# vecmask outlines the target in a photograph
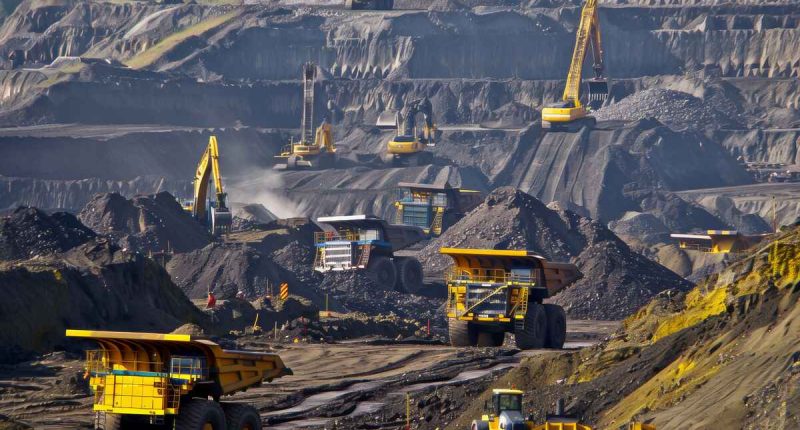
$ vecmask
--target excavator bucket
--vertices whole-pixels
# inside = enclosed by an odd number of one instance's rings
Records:
[[[376,122],[376,127],[383,129],[395,129],[398,127],[398,123],[397,112],[393,111],[383,111],[379,116]]]
[[[592,110],[596,110],[603,106],[609,95],[609,87],[607,79],[597,78],[586,80],[588,88],[588,104]]]

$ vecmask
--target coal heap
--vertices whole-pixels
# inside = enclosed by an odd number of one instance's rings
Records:
[[[142,195],[127,199],[117,193],[98,194],[82,209],[78,216],[83,223],[99,233],[111,236],[124,248],[143,252],[152,251],[165,251],[186,252],[204,247],[211,241],[211,237],[203,225],[193,220],[172,195],[166,192],[162,192],[152,195]]]
[[[403,318],[413,319],[425,325],[429,319],[432,325],[442,328],[446,325],[442,308],[444,300],[440,298],[414,295],[401,293],[393,290],[388,290],[376,284],[362,271],[327,272],[318,288],[322,294],[328,294],[336,311],[358,312],[370,315],[389,315],[393,314]]]
[[[454,247],[501,249],[527,249],[535,251],[553,261],[573,261],[584,275],[582,279],[555,297],[553,301],[565,307],[570,317],[607,320],[624,318],[662,290],[674,288],[680,290],[691,288],[691,284],[669,270],[633,251],[610,230],[598,222],[563,209],[554,204],[549,207],[526,193],[506,186],[489,194],[484,202],[458,223],[421,251],[420,258],[428,275],[441,274],[450,264],[449,257],[438,254],[440,247]]]
[[[55,348],[79,348],[80,344],[64,339],[66,328],[168,332],[188,322],[206,325],[206,318],[185,296],[171,280],[169,274],[153,261],[141,254],[126,252],[106,237],[99,237],[61,253],[49,255],[0,270],[0,295],[4,298],[0,303],[0,343],[5,346],[0,350],[0,362],[16,361],[27,358],[30,354],[51,351]]]
[[[19,207],[10,216],[0,219],[0,259],[7,260],[27,259],[37,255],[57,253],[62,252],[87,242],[96,236],[94,232],[85,226],[74,216],[65,212],[59,212],[49,215],[39,209],[26,207]]]

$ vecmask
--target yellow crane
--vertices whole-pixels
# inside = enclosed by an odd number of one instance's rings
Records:
[[[230,231],[232,220],[232,215],[226,204],[227,195],[223,189],[219,160],[219,150],[216,135],[209,136],[209,142],[198,163],[193,183],[194,192],[193,200],[183,208],[191,213],[195,219],[208,226],[209,230],[215,235],[226,233]],[[208,195],[209,181],[213,177],[216,201],[209,202]]]
[[[430,100],[426,97],[414,100],[404,106],[403,112],[397,112],[392,120],[386,120],[386,114],[381,115],[378,119],[377,126],[381,128],[396,128],[396,135],[387,143],[386,152],[382,158],[388,164],[424,165],[433,162],[433,154],[424,148],[429,147],[435,147],[436,126],[433,120],[433,109]],[[424,122],[420,133],[417,128],[417,114],[423,114]]]
[[[316,66],[310,62],[303,65],[303,91],[304,95],[303,112],[301,120],[301,139],[297,142],[293,141],[282,149],[280,154],[274,157],[280,161],[273,166],[275,170],[290,170],[315,167],[311,160],[316,159],[316,167],[324,168],[332,167],[335,162],[335,154],[336,150],[332,133],[332,125],[323,119],[322,124],[312,133],[314,117],[314,85],[316,74]],[[329,103],[329,110],[333,110],[332,103]],[[312,143],[312,134],[314,138]]]
[[[576,41],[570,65],[565,88],[561,101],[546,106],[542,111],[542,125],[544,129],[556,129],[577,130],[586,125],[592,127],[596,122],[594,118],[588,115],[591,108],[596,108],[602,105],[608,97],[609,91],[608,81],[604,76],[603,52],[597,7],[597,0],[588,0],[582,10],[580,23],[576,35]],[[587,80],[589,92],[589,110],[580,100],[580,89],[582,78],[582,70],[587,51],[591,46],[595,78]]]

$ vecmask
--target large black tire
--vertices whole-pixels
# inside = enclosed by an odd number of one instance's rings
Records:
[[[478,333],[475,327],[467,321],[463,321],[453,318],[448,318],[448,327],[450,343],[451,346],[460,347],[476,346],[477,344]]]
[[[393,290],[397,281],[397,272],[394,263],[388,257],[382,256],[376,256],[369,259],[367,274],[369,278],[376,284],[379,289],[386,290]]]
[[[206,430],[208,425],[214,430],[225,430],[226,427],[224,411],[219,403],[213,401],[202,399],[192,399],[181,403],[179,412],[175,419],[174,430]]]
[[[397,268],[398,279],[397,288],[399,291],[411,294],[419,294],[423,288],[423,268],[421,264],[416,258],[410,257],[396,257],[395,261]]]
[[[479,331],[477,339],[477,347],[501,347],[504,341],[505,333],[501,332],[497,333],[495,332],[491,332]]]
[[[101,412],[96,415],[95,426],[94,424],[95,429],[106,430],[123,430],[123,415],[117,414],[107,413]]]
[[[474,420],[471,425],[471,430],[490,430],[489,423],[485,421],[482,421]]]
[[[566,315],[564,309],[560,306],[553,304],[543,304],[547,322],[547,333],[544,347],[547,348],[558,349],[562,349],[566,338]]]
[[[261,430],[262,428],[261,418],[257,410],[252,405],[237,403],[223,403],[222,406],[225,414],[227,430]]]
[[[536,303],[529,303],[527,312],[523,320],[515,321],[515,342],[518,348],[525,350],[530,349],[539,349],[544,347],[547,333],[547,320],[543,305]]]

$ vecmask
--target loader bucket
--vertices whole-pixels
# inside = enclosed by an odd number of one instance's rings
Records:
[[[603,106],[609,95],[609,87],[607,79],[595,78],[586,81],[588,88],[588,104],[592,110],[596,110]]]

